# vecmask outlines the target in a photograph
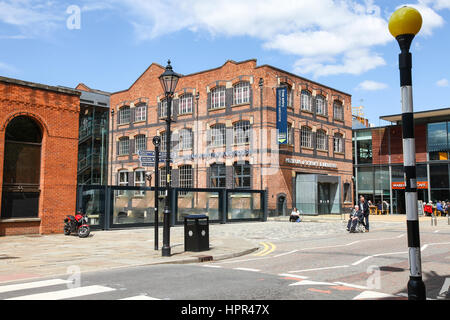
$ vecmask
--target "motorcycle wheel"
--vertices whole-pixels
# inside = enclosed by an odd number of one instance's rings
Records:
[[[78,232],[78,236],[81,238],[85,238],[89,236],[90,232],[90,228],[86,226],[83,226],[79,228]]]
[[[71,226],[65,225],[64,228],[64,235],[70,235],[71,232],[70,227]]]

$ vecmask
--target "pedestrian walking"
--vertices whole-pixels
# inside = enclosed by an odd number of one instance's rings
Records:
[[[369,232],[369,213],[370,213],[369,209],[369,205],[365,200],[364,196],[360,196],[359,202],[358,205],[363,215],[364,219],[365,226],[366,232]]]

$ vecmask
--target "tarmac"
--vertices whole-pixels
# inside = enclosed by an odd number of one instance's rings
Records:
[[[250,228],[255,229],[263,236],[265,232],[265,227],[274,226],[277,233],[284,229],[281,223],[288,223],[289,217],[269,217],[267,222],[213,224],[209,225],[209,250],[200,252],[185,251],[184,244],[184,226],[178,226],[170,228],[170,239],[171,253],[170,257],[162,257],[162,227],[159,228],[159,239],[158,250],[155,250],[154,233],[154,227],[102,231],[98,230],[91,231],[91,235],[87,238],[82,239],[74,235],[66,236],[62,234],[42,235],[28,235],[0,237],[0,283],[36,278],[67,275],[75,271],[86,272],[97,271],[118,268],[169,263],[195,263],[228,259],[249,254],[258,250],[260,238],[252,240],[245,236]],[[348,214],[340,215],[304,216],[301,224],[304,229],[308,225],[319,225],[313,222],[321,222],[346,221]],[[370,223],[406,222],[406,217],[402,215],[370,215]],[[438,217],[438,224],[447,224],[447,217]],[[431,221],[430,217],[421,217],[420,221],[424,223]],[[335,228],[334,233],[341,228],[340,224]],[[294,225],[291,222],[289,229]]]

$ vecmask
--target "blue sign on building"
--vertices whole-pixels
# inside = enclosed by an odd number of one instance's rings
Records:
[[[280,144],[287,144],[288,140],[287,116],[287,87],[281,87],[277,89],[276,99],[277,107],[277,113],[276,111],[277,118],[278,142]]]

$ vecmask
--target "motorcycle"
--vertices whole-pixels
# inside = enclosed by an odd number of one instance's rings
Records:
[[[85,238],[89,236],[90,232],[90,227],[88,224],[88,219],[87,215],[82,213],[83,212],[78,212],[78,214],[74,216],[68,214],[64,220],[65,225],[64,226],[64,233],[65,235],[69,235],[72,233],[77,233],[80,238]]]

